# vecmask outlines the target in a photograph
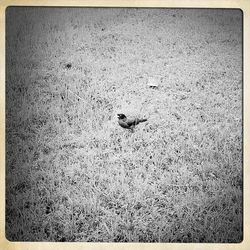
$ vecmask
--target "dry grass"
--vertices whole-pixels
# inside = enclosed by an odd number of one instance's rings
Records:
[[[6,188],[6,238],[15,241],[79,241],[134,242],[240,242],[242,238],[242,42],[241,12],[237,10],[111,9],[42,9],[8,8],[7,15],[6,133]],[[139,125],[134,134],[118,126],[116,114],[120,112],[148,117],[148,122]],[[149,89],[146,82],[150,76],[159,80],[159,89]]]

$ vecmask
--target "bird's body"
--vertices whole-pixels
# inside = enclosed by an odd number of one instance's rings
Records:
[[[148,121],[147,120],[147,119],[131,118],[130,119],[128,118],[123,114],[118,114],[118,122],[120,126],[124,128],[129,129],[132,131],[133,131],[134,127],[138,124],[142,122]]]

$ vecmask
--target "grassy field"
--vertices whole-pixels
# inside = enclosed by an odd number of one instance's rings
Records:
[[[6,77],[6,238],[12,241],[72,241],[115,242],[242,242],[242,224],[242,14],[239,10],[127,9],[7,8]],[[147,122],[138,125],[133,133],[120,127],[117,123],[117,113],[148,118]],[[153,89],[148,87],[148,82],[151,78],[159,82],[159,88]]]

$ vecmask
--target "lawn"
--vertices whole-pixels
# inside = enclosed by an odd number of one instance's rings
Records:
[[[70,241],[105,242],[241,242],[243,237],[242,219],[243,215],[242,112],[243,92],[242,71],[242,14],[241,10],[203,9],[85,8],[33,8],[9,7],[6,11],[6,238],[12,241]],[[134,133],[119,126],[117,120],[117,113],[123,113],[131,117],[147,118],[147,121],[136,126]],[[150,88],[148,84],[152,79],[160,85],[156,88]]]

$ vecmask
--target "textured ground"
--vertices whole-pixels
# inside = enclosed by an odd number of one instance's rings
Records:
[[[7,12],[6,77],[6,236],[9,240],[28,241],[65,241],[166,242],[240,242],[242,238],[242,18],[240,10],[112,9],[41,9],[8,8]],[[117,125],[116,114],[121,112],[133,116],[148,117],[148,122],[139,125],[133,134]],[[158,89],[150,89],[147,84],[151,78],[159,82]]]

